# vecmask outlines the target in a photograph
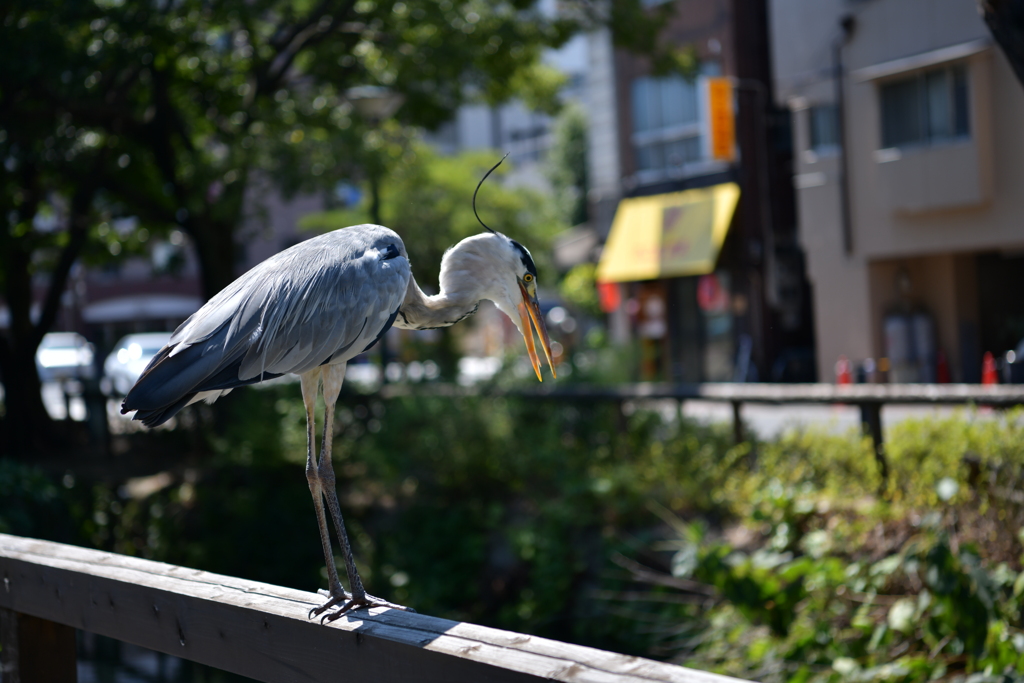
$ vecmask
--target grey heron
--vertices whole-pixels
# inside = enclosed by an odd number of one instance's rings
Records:
[[[323,618],[330,621],[353,609],[372,606],[401,607],[367,594],[357,571],[338,501],[331,455],[334,412],[348,361],[373,346],[392,325],[409,330],[448,327],[474,313],[481,299],[489,299],[512,320],[523,335],[534,370],[541,380],[541,364],[532,338],[536,332],[554,376],[549,339],[537,299],[537,270],[529,251],[513,239],[492,230],[462,240],[446,252],[441,260],[439,294],[426,296],[413,277],[405,245],[397,233],[383,226],[364,224],[320,235],[280,252],[239,277],[181,325],[153,359],[122,402],[122,413],[135,412],[133,418],[150,427],[161,425],[187,405],[202,400],[212,401],[238,387],[291,373],[299,376],[307,423],[306,477],[313,499],[328,574],[330,599],[310,611],[310,618],[327,612]],[[324,501],[338,535],[351,592],[346,594],[338,578],[325,514]],[[325,404],[323,435],[319,458],[315,454],[315,401],[321,386]]]

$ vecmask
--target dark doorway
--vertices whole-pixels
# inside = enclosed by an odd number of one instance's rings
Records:
[[[997,356],[1017,347],[1024,338],[1024,265],[1024,254],[987,253],[979,255],[977,263],[979,302],[980,332],[982,351],[989,351]]]

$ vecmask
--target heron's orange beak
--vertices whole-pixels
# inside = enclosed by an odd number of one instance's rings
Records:
[[[529,294],[523,284],[519,283],[522,298],[522,302],[517,305],[521,319],[521,326],[530,359],[539,381],[542,381],[541,362],[537,354],[533,337],[535,330],[541,343],[553,377],[557,377],[551,354],[551,342],[536,297]]]

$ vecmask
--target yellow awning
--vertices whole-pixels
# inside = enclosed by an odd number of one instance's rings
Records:
[[[597,271],[597,281],[602,282],[621,282],[712,273],[733,216],[740,192],[737,183],[725,184],[673,193],[626,199],[620,201]]]

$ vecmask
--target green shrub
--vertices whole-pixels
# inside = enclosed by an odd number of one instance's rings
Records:
[[[62,486],[49,478],[39,469],[17,461],[0,459],[0,532],[31,537],[40,537],[67,542],[73,540],[74,530],[67,503],[62,496]]]
[[[364,396],[345,393],[338,407],[333,451],[339,491],[355,553],[369,591],[428,613],[637,654],[653,655],[761,681],[926,680],[959,676],[1015,678],[1022,669],[1020,529],[1024,524],[1024,505],[1017,503],[1024,464],[1021,412],[902,422],[889,430],[886,448],[893,477],[882,493],[870,442],[857,434],[836,435],[808,429],[764,443],[733,445],[729,425],[704,426],[681,420],[663,404],[554,401],[521,397]],[[237,392],[214,419],[206,413],[198,423],[216,427],[144,494],[120,482],[47,475],[0,460],[0,526],[10,532],[72,542],[309,590],[327,585],[305,476],[305,414],[295,385]],[[138,443],[188,444],[189,437],[154,433]]]
[[[940,420],[908,420],[890,429],[886,448],[893,476],[880,498],[871,444],[855,435],[837,436],[815,431],[787,435],[775,442],[759,445],[759,459],[752,471],[733,470],[721,483],[730,492],[731,528],[709,533],[704,524],[674,520],[675,537],[651,547],[673,552],[662,564],[665,574],[632,572],[652,595],[664,595],[667,584],[687,595],[710,595],[668,617],[663,610],[638,610],[634,618],[658,624],[652,650],[688,665],[759,681],[897,681],[964,680],[972,682],[1024,680],[1024,577],[1019,530],[1024,526],[1019,491],[1023,460],[1020,411],[1000,416],[963,416]]]

